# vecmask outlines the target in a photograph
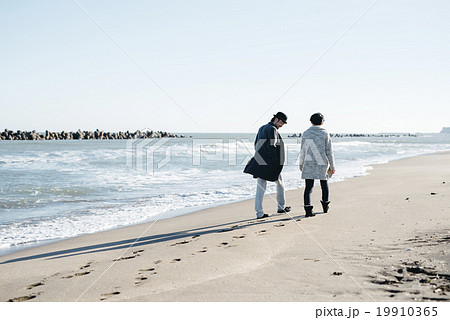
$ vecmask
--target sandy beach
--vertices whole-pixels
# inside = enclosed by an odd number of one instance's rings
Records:
[[[273,194],[265,197],[264,206],[270,218],[256,221],[253,200],[239,202],[209,209],[171,219],[157,221],[74,238],[0,257],[0,301],[359,301],[450,301],[449,245],[450,237],[450,153],[435,153],[374,166],[369,175],[331,184],[331,206],[328,214],[323,214],[319,203],[320,187],[316,186],[312,196],[316,217],[305,219],[302,204],[302,189],[287,192],[287,203],[294,209],[288,214],[276,214],[276,205]]]

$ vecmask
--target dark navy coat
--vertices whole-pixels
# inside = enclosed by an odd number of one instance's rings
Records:
[[[243,172],[253,175],[254,178],[261,178],[270,181],[277,181],[282,170],[285,161],[284,152],[284,144],[280,134],[279,134],[277,129],[271,121],[269,123],[261,127],[259,130],[255,140],[255,155],[247,164]]]

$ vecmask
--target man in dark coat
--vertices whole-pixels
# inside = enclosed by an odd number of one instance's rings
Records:
[[[285,207],[285,198],[284,183],[281,174],[285,159],[284,152],[284,144],[280,134],[277,130],[287,123],[287,117],[283,112],[279,112],[273,116],[269,123],[260,127],[255,140],[255,155],[248,163],[243,172],[253,175],[254,178],[257,178],[257,187],[255,201],[255,206],[256,214],[258,219],[268,217],[268,215],[263,212],[262,203],[267,184],[267,181],[272,181],[277,183],[277,193],[278,213],[285,213],[290,211],[290,207]]]

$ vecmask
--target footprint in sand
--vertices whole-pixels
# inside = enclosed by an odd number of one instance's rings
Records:
[[[118,258],[113,260],[114,262],[126,260],[132,259],[137,257],[141,255],[138,254],[142,252],[145,250],[136,250],[138,251],[133,251],[132,253],[133,255],[122,257]]]
[[[61,278],[68,279],[74,277],[82,276],[90,274],[90,271],[86,271],[86,272],[75,273],[74,275],[69,275]]]
[[[187,244],[191,242],[192,241],[186,240],[179,242],[169,245],[172,246],[174,246]]]
[[[86,265],[79,267],[79,270],[82,270],[90,267],[93,262],[88,262]]]
[[[173,263],[181,261],[181,259],[179,258],[175,258],[177,259],[174,259],[170,262]]]
[[[381,280],[375,279],[377,280],[371,280],[370,282],[375,284],[382,285],[394,285],[398,283],[397,281],[394,281],[386,279]]]
[[[234,239],[241,239],[245,238],[245,235],[242,235],[238,236],[233,236]]]
[[[158,273],[155,270],[155,268],[149,268],[147,269],[142,269],[138,271],[140,271],[138,275],[140,276],[143,274],[141,273],[146,273],[150,272],[150,275],[155,275]],[[143,279],[141,279],[137,278],[137,280],[143,280]],[[146,280],[145,278],[144,281],[145,280]]]
[[[112,260],[114,261],[114,262],[126,260],[132,259],[137,257],[138,255],[139,257],[138,253],[137,255],[129,256],[127,256]]]
[[[228,248],[233,247],[236,245],[231,245],[227,242],[223,242],[219,244],[218,247]]]
[[[304,260],[311,260],[315,262],[321,261],[319,259],[313,258],[304,258]]]
[[[263,230],[265,229],[261,230],[257,232],[255,232],[259,235],[265,234],[267,231],[268,230]]]
[[[197,252],[202,253],[206,253],[207,251],[207,247],[203,247],[203,249]]]
[[[391,293],[395,293],[393,294],[398,293],[402,293],[407,291],[396,289],[382,289],[385,291]]]
[[[190,238],[194,239],[198,238],[201,236],[199,235],[195,235]]]
[[[102,301],[112,296],[119,295],[120,293],[119,291],[115,291],[115,292],[108,293],[100,295],[103,297],[99,300],[103,300]]]
[[[8,300],[8,302],[18,302],[27,301],[33,299],[37,297],[37,295],[33,294],[32,295],[17,297],[13,298]]]
[[[159,264],[163,261],[161,260],[158,260],[154,261],[154,264]]]
[[[277,225],[274,225],[274,227],[282,227],[286,225],[281,223]]]
[[[39,286],[45,285],[44,284],[43,282],[39,282],[34,284],[29,285],[26,289],[29,290]]]

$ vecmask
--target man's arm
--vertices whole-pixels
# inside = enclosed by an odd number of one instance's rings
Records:
[[[277,149],[278,139],[277,128],[276,130],[273,126],[269,129],[268,136],[268,148],[269,162],[272,163],[278,159],[277,155],[278,151]]]

